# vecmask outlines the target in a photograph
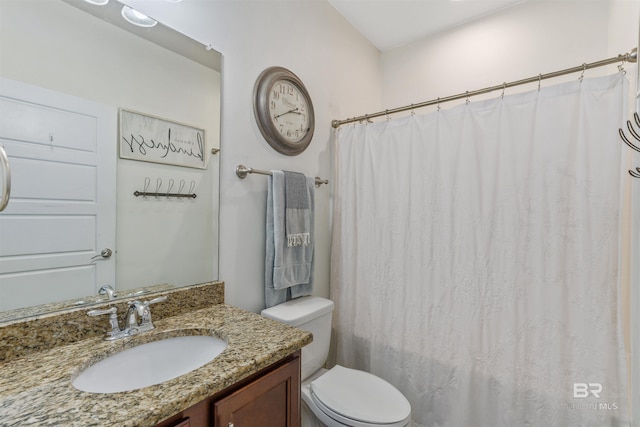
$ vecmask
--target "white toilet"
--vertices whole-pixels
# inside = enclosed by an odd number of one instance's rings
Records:
[[[333,302],[324,298],[308,296],[289,301],[261,311],[263,316],[309,331],[313,334],[313,342],[302,349],[302,391],[302,400],[318,420],[328,427],[346,426],[363,427],[407,427],[411,421],[411,407],[404,395],[386,381],[370,373],[347,368],[337,365],[329,370],[322,368],[328,356],[330,343]],[[303,427],[310,423],[303,418]]]

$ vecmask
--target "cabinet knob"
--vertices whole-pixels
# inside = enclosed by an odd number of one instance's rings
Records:
[[[228,425],[228,427],[234,427],[234,423],[233,422],[229,422]]]

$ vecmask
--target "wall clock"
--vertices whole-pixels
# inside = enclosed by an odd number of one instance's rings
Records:
[[[256,121],[261,133],[272,148],[281,153],[290,156],[299,154],[307,148],[313,136],[315,124],[314,112],[311,99],[303,83],[295,74],[283,67],[270,67],[263,71],[256,80],[253,104]]]

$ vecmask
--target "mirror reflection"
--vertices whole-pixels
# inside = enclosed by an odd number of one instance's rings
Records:
[[[102,7],[80,0],[1,0],[0,5],[0,79],[0,143],[5,147],[11,167],[11,198],[5,211],[0,213],[0,311],[95,296],[103,285],[111,285],[118,293],[151,286],[184,286],[218,279],[218,156],[211,152],[219,147],[220,107],[220,54],[158,23],[151,28],[135,27],[122,19],[120,2],[112,1]],[[137,112],[145,123],[167,122],[204,131],[202,151],[204,167],[189,167],[178,160],[162,163],[122,157],[118,151],[119,129],[118,115],[121,110]],[[178,141],[165,131],[166,140],[154,144],[174,155],[181,144],[193,144],[185,139]],[[196,197],[134,196],[145,190],[156,193],[193,193]]]

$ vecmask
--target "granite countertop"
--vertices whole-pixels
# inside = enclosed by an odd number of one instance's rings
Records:
[[[0,363],[0,426],[60,426],[100,426],[107,425],[130,426],[152,426],[253,374],[302,348],[313,340],[310,333],[262,317],[254,313],[223,304],[218,305],[155,321],[155,329],[130,338],[108,342],[100,338],[92,338],[30,354],[20,358]],[[202,367],[182,376],[161,384],[127,392],[107,394],[98,394],[79,391],[72,386],[71,380],[85,368],[107,356],[140,344],[172,336],[204,334],[216,336],[227,341],[227,348],[216,358]],[[105,317],[104,324],[106,330],[108,323]]]

